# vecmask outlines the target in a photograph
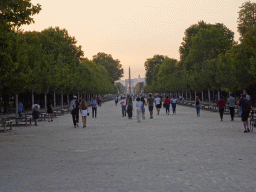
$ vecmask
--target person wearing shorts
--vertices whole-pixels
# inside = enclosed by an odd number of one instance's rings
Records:
[[[161,99],[159,95],[158,95],[156,99],[155,97],[155,105],[157,110],[157,114],[158,116],[160,111],[161,105]]]
[[[154,98],[152,98],[152,94],[149,94],[149,98],[147,99],[148,107],[149,105],[150,118],[153,118],[153,112]]]
[[[38,126],[38,120],[40,115],[39,108],[40,110],[40,105],[36,104],[32,105],[32,110],[33,110],[32,114],[35,124],[35,126]]]
[[[83,128],[86,127],[86,120],[88,111],[87,110],[88,108],[86,103],[85,100],[82,100],[80,107],[81,117],[82,115]]]
[[[252,108],[251,102],[250,101],[246,99],[246,95],[244,93],[242,96],[243,99],[241,100],[242,112],[241,117],[242,115],[242,120],[244,127],[244,133],[250,132],[249,126],[248,124],[248,120],[251,108]]]

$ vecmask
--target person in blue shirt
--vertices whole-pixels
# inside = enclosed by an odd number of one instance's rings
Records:
[[[92,112],[92,116],[94,119],[94,115],[96,119],[97,111],[97,102],[96,97],[93,97],[92,101],[91,99]]]
[[[19,100],[18,107],[18,112],[20,118],[21,116],[21,114],[23,110],[23,105]]]

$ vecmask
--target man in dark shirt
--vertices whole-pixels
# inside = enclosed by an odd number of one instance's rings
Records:
[[[150,117],[152,120],[153,116],[153,105],[155,100],[154,99],[153,97],[152,99],[152,94],[149,94],[149,99],[148,97],[147,102],[149,107]]]
[[[222,97],[221,95],[220,100],[218,100],[217,105],[218,106],[220,115],[221,121],[223,121],[223,116],[226,103],[225,102],[223,98],[223,95]]]
[[[242,120],[244,127],[245,130],[244,131],[245,133],[250,132],[248,124],[248,119],[252,106],[250,101],[246,99],[246,95],[244,93],[242,96],[243,99],[240,102],[240,103],[242,107]]]

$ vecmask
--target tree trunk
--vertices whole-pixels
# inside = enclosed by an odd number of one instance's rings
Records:
[[[61,90],[61,109],[63,109],[63,92]]]
[[[56,109],[56,98],[55,89],[54,92],[54,109]]]
[[[204,95],[202,90],[202,103],[204,100]]]
[[[220,90],[218,90],[218,101],[220,98]]]
[[[16,103],[16,108],[15,106],[16,110],[16,114],[15,112],[16,120],[16,125],[18,125],[18,118],[17,120],[18,116],[18,94],[15,95],[16,101],[15,105]]]
[[[44,95],[45,99],[44,97],[45,103],[45,112],[47,112],[47,96],[45,91]]]
[[[36,104],[34,102],[34,91],[32,89],[32,105]],[[31,105],[31,107],[32,107],[32,106]]]
[[[67,94],[67,105],[69,105],[69,94]]]
[[[208,90],[208,95],[209,105],[211,103],[210,92],[209,88]]]

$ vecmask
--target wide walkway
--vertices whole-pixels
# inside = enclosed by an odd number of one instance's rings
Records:
[[[177,115],[166,115],[162,108],[160,115],[154,114],[154,118],[150,120],[148,111],[146,111],[146,119],[141,122],[137,122],[135,114],[132,120],[121,116],[121,105],[115,106],[114,101],[110,101],[98,108],[98,118],[91,118],[91,107],[87,128],[82,128],[80,118],[80,127],[73,128],[71,114],[66,114],[57,118],[52,122],[39,122],[39,126],[15,127],[6,133],[0,132],[0,192],[25,191],[50,192],[54,191],[89,192],[138,192],[151,191],[162,192],[171,191],[175,192],[196,191],[256,191],[256,132],[244,133],[240,118],[236,118],[234,122],[230,122],[230,116],[225,115],[222,123],[219,118],[219,114],[207,111],[201,111],[201,116],[197,118],[195,108],[177,106]]]

